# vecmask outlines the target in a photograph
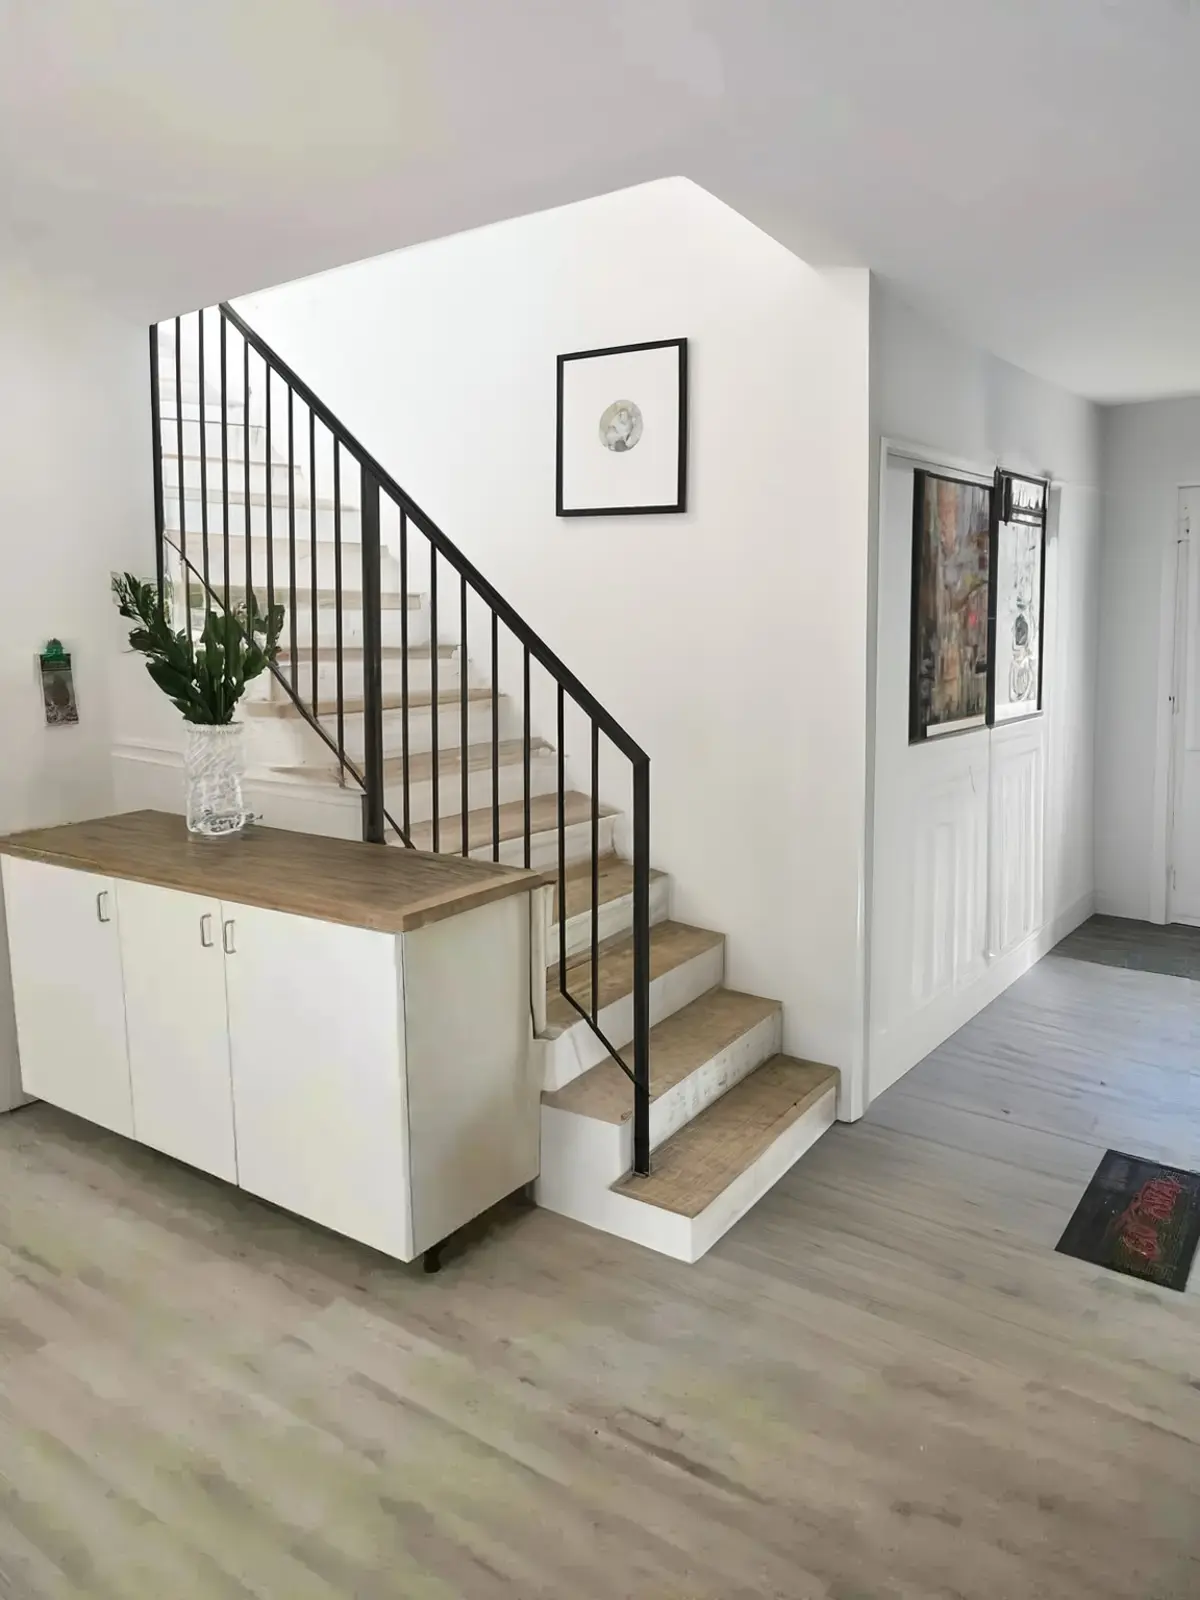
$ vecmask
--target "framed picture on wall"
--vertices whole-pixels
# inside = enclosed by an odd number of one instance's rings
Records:
[[[676,339],[562,354],[557,361],[557,433],[556,512],[561,517],[685,512],[687,495],[688,401],[687,339]]]
[[[1042,706],[1042,660],[1045,577],[1045,544],[1049,482],[998,469],[996,476],[993,507],[992,594],[990,656],[993,662],[989,722],[994,724],[1040,713]]]
[[[916,742],[986,724],[988,712],[990,588],[993,486],[917,469],[914,478],[911,653],[910,664],[910,742]]]

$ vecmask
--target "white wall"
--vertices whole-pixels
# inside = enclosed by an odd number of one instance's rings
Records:
[[[1166,913],[1170,653],[1173,636],[1174,564],[1180,486],[1200,483],[1200,397],[1105,408],[1103,415],[1104,469],[1104,548],[1101,585],[1101,640],[1098,692],[1104,709],[1097,731],[1097,898],[1102,912],[1162,922]]]
[[[674,874],[674,914],[728,934],[728,981],[784,1000],[787,1048],[847,1068],[860,1046],[868,476],[868,286],[865,272],[819,275],[692,183],[669,180],[397,253],[240,302],[241,310],[519,610],[651,755],[654,863]],[[683,335],[690,339],[691,421],[690,511],[684,516],[559,520],[554,515],[555,359],[560,352]]]
[[[872,291],[872,434],[881,457],[880,440],[906,441],[879,472],[876,660],[874,671],[868,1041],[868,1097],[879,1092],[981,1007],[1093,908],[1093,766],[1099,551],[1099,421],[1096,409],[937,329],[877,282]],[[908,709],[913,461],[990,477],[997,463],[1055,478],[1047,540],[1043,718],[908,746]]]
[[[110,676],[122,633],[109,594],[109,573],[123,564],[154,571],[147,335],[143,326],[105,314],[80,289],[59,287],[0,261],[0,543],[4,577],[0,585],[0,711],[3,721],[3,758],[0,762],[0,832],[76,819],[113,810],[111,749],[114,720]],[[81,722],[75,727],[46,729],[34,659],[51,635],[60,638],[71,653]],[[16,1052],[3,932],[0,925],[0,1109],[8,1105],[16,1079]]]

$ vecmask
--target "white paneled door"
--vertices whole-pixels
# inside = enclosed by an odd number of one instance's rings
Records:
[[[5,855],[3,873],[22,1080],[26,1093],[126,1136],[133,1132],[117,900],[114,882],[105,877]]]
[[[150,1147],[231,1182],[237,1182],[220,901],[155,886],[122,881],[117,888],[125,986],[130,1065],[136,1138]]]

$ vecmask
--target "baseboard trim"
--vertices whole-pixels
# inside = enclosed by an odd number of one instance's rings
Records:
[[[969,1021],[1096,911],[1096,895],[1091,891],[1017,947],[989,960],[983,972],[965,987],[942,996],[890,1028],[873,1035],[869,1043],[866,1077],[868,1104]]]

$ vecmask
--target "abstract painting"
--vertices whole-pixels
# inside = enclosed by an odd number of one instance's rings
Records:
[[[916,741],[984,724],[987,716],[991,487],[918,470],[914,475],[914,519],[910,709],[910,741]]]
[[[562,517],[684,512],[686,508],[687,460],[687,340],[680,339],[570,353],[558,356],[556,511]]]
[[[999,525],[996,550],[995,719],[1000,721],[1037,712],[1040,708],[1042,576],[1044,528],[1023,522],[1012,522]]]

